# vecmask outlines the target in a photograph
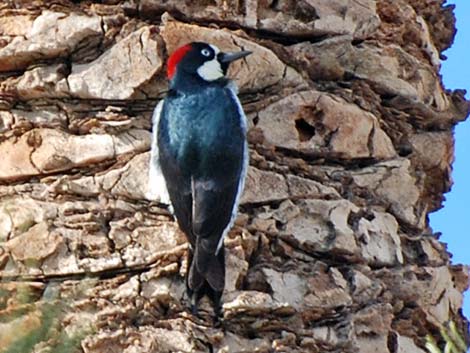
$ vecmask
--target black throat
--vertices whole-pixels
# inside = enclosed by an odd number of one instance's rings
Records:
[[[194,93],[199,91],[207,87],[214,86],[225,86],[229,81],[227,78],[223,77],[219,79],[211,81],[207,81],[200,77],[199,74],[195,73],[186,72],[178,69],[174,76],[170,81],[170,90],[182,93]]]

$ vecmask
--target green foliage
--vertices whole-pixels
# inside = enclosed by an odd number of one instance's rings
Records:
[[[42,320],[41,325],[37,328],[31,331],[25,335],[20,337],[9,346],[3,353],[24,353],[31,352],[36,344],[47,339],[50,330],[53,324],[54,319],[59,316],[59,312],[58,307],[49,304],[43,306],[42,313]]]
[[[63,328],[63,322],[69,308],[66,301],[54,293],[52,294],[44,292],[41,300],[25,285],[18,284],[13,293],[0,287],[0,304],[2,303],[2,298],[7,299],[10,295],[10,299],[15,302],[14,309],[7,310],[8,314],[0,315],[0,322],[10,323],[14,326],[13,330],[17,336],[15,340],[7,347],[0,347],[0,353],[31,353],[39,348],[41,352],[48,353],[70,353],[81,352],[81,342],[88,334],[92,333],[91,327],[78,329],[72,334],[66,332]],[[78,288],[75,294],[79,295],[84,288]],[[29,329],[25,329],[24,323],[28,322]],[[6,307],[0,305],[0,311]],[[53,286],[49,285],[48,288]]]
[[[44,341],[48,353],[73,353],[79,351],[81,340],[90,332],[79,332],[71,336],[60,330],[60,325],[63,314],[64,305],[53,303],[46,303],[41,309],[41,325],[37,328],[32,330],[25,335],[21,336],[1,353],[27,353],[32,352],[36,345]]]
[[[429,353],[466,353],[468,348],[461,334],[458,330],[454,322],[452,321],[445,328],[444,326],[440,328],[440,333],[442,337],[445,342],[444,350],[443,351],[439,348],[437,343],[435,339],[430,335],[426,335],[426,343],[425,345]]]

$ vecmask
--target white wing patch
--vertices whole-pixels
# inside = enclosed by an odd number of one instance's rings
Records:
[[[223,245],[225,237],[232,227],[237,215],[240,198],[243,192],[246,178],[249,161],[248,145],[245,139],[244,147],[243,162],[242,169],[238,186],[237,193],[233,207],[232,212],[231,218],[229,222],[224,230],[222,235],[217,246],[215,254],[217,255]],[[228,87],[230,90],[232,98],[236,102],[239,114],[241,118],[240,124],[245,134],[247,130],[247,120],[245,115],[241,104],[237,96],[237,89],[236,85],[231,81]]]
[[[149,170],[148,187],[146,197],[149,200],[158,201],[165,204],[170,204],[170,200],[165,181],[159,163],[159,153],[157,140],[158,134],[158,126],[163,106],[163,100],[161,100],[156,107],[152,116],[152,124],[153,128],[152,132],[151,153]]]

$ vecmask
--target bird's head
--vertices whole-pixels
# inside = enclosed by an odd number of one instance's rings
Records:
[[[227,52],[221,52],[216,46],[201,42],[192,42],[181,47],[174,51],[168,60],[167,67],[167,75],[169,80],[172,81],[177,77],[192,77],[197,76],[203,80],[208,82],[217,80],[224,77],[231,62],[251,54],[251,51]]]

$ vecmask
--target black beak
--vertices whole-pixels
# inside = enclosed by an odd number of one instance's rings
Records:
[[[253,53],[250,51],[240,51],[240,52],[220,53],[219,56],[219,61],[222,63],[230,63],[236,60],[240,59],[249,55]]]

